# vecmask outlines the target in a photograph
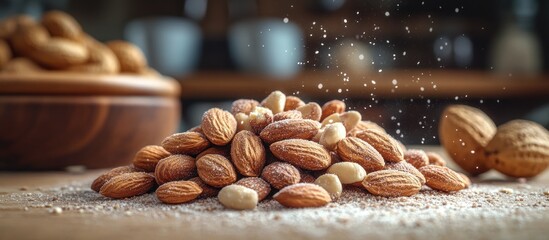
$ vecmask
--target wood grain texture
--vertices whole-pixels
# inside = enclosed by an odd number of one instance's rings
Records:
[[[101,168],[127,164],[131,162],[134,155],[141,147],[151,144],[159,144],[164,137],[169,135],[176,131],[179,123],[179,101],[175,98],[157,97],[153,96],[143,97],[121,96],[0,96],[0,170],[41,170],[60,169],[72,165],[84,165],[89,168]]]

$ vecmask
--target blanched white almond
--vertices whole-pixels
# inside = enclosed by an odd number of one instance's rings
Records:
[[[341,181],[340,181],[338,176],[334,174],[327,173],[320,176],[313,182],[326,190],[330,195],[333,199],[339,198],[341,195],[343,189]]]
[[[280,91],[274,91],[266,97],[262,102],[261,105],[271,110],[273,114],[274,114],[285,111],[284,110],[286,100],[286,98],[285,94]]]
[[[254,133],[258,134],[268,125],[273,122],[273,113],[270,109],[263,107],[256,107],[249,115],[248,119],[251,127]]]
[[[338,142],[346,137],[346,132],[345,128],[343,124],[339,122],[331,124],[330,124],[326,126],[321,136],[320,135],[319,143],[325,147],[330,150],[333,150],[336,146]]]
[[[258,196],[257,192],[249,188],[239,185],[233,184],[224,187],[220,190],[218,194],[218,198],[222,205],[227,208],[239,210],[248,210],[253,209],[257,206],[258,202]]]
[[[352,162],[341,162],[333,164],[326,172],[337,175],[342,184],[349,184],[362,181],[366,176],[366,172],[363,167],[356,163]]]
[[[349,111],[347,112],[341,113],[339,116],[341,120],[347,131],[348,132],[352,130],[362,119],[362,117],[360,113],[356,111]]]
[[[329,116],[322,120],[321,125],[323,127],[329,124],[337,123],[338,122],[342,122],[341,118],[339,113],[334,113],[330,115]]]
[[[243,130],[253,131],[249,121],[249,116],[244,113],[237,113],[235,116],[235,118],[237,122],[237,132],[239,132]]]

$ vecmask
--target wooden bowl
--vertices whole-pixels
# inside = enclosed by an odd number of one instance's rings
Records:
[[[7,74],[0,74],[0,170],[54,170],[76,165],[82,165],[88,168],[103,168],[129,164],[135,154],[141,147],[151,144],[159,144],[164,138],[177,130],[180,118],[179,85],[173,80],[138,76],[120,75],[105,76],[73,73],[40,73],[23,75]]]

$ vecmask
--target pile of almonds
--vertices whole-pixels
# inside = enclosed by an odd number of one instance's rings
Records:
[[[146,58],[140,49],[131,43],[119,40],[111,41],[103,44],[84,32],[81,26],[72,16],[60,11],[51,11],[44,14],[39,22],[29,16],[21,15],[9,17],[0,21],[0,73],[4,72],[19,73],[55,71],[80,72],[102,74],[116,74],[120,73],[158,76],[157,72],[147,66]]]
[[[473,175],[478,175],[486,172],[490,169],[494,169],[510,177],[525,178],[533,177],[544,171],[549,165],[549,132],[542,126],[534,122],[525,120],[514,120],[497,127],[492,120],[481,110],[469,106],[459,105],[451,105],[445,109],[440,120],[439,133],[441,142],[453,160],[463,169]]]
[[[214,107],[204,113],[201,125],[184,132],[167,137],[159,146],[146,146],[137,153],[132,165],[115,168],[100,176],[92,183],[92,189],[107,197],[116,198],[125,198],[147,193],[155,189],[157,198],[164,203],[174,204],[185,203],[198,198],[216,197],[225,207],[233,209],[254,209],[259,202],[271,196],[282,205],[288,207],[320,207],[338,199],[346,185],[362,188],[374,195],[390,197],[411,196],[418,193],[424,184],[433,189],[445,192],[459,191],[469,186],[470,182],[467,177],[446,167],[445,162],[439,155],[414,149],[406,150],[405,146],[385,132],[379,125],[369,121],[363,121],[359,112],[346,110],[345,102],[337,100],[330,101],[321,106],[314,102],[306,103],[294,96],[287,96],[279,91],[274,91],[261,102],[249,99],[234,100],[231,113]]]

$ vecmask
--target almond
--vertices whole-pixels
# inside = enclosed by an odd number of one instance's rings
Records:
[[[386,161],[395,162],[399,162],[404,160],[404,154],[398,143],[388,134],[383,131],[381,131],[374,129],[367,129],[357,133],[356,137],[359,138],[368,143],[378,151],[384,159]]]
[[[112,169],[96,178],[93,182],[91,186],[91,189],[97,192],[99,192],[102,186],[108,181],[114,177],[125,173],[138,172],[143,172],[144,170],[137,168],[133,166],[120,166],[122,167],[117,167]]]
[[[452,170],[446,167],[439,166],[433,165],[429,165],[421,168],[419,170],[425,177],[426,181],[426,185],[435,190],[438,190],[446,192],[458,191],[465,188],[465,183],[463,179],[459,174]]]
[[[305,171],[300,171],[300,181],[298,182],[303,183],[314,183],[315,179],[316,178],[312,175],[308,173],[303,172]]]
[[[158,162],[162,159],[170,156],[170,153],[160,146],[153,145],[149,145],[144,147],[137,152],[133,160],[133,165],[138,168],[143,169],[148,172],[153,172],[155,169]]]
[[[238,99],[232,103],[232,106],[231,111],[233,115],[240,113],[247,115],[255,109],[255,107],[259,106],[259,102],[255,100],[251,99]]]
[[[315,142],[301,139],[289,139],[276,142],[270,145],[271,152],[279,159],[290,163],[305,170],[321,170],[327,168],[331,162],[330,154],[323,146]]]
[[[537,123],[525,120],[514,120],[498,127],[497,132],[491,141],[487,145],[485,150],[487,156],[486,163],[487,165],[508,176],[515,177],[533,177],[544,171],[549,165],[549,132],[543,127]]]
[[[198,159],[207,154],[218,154],[223,156],[227,158],[229,158],[231,157],[230,153],[231,149],[230,146],[213,146],[215,147],[211,147],[203,151],[195,157]]]
[[[430,165],[429,164],[429,159],[427,155],[423,150],[415,149],[409,149],[404,153],[404,157],[405,161],[409,163],[418,169],[424,166]]]
[[[195,159],[187,155],[173,155],[159,161],[156,167],[154,172],[157,183],[161,185],[167,182],[175,181],[180,180],[185,180],[190,178],[196,176],[196,170]]]
[[[259,134],[266,126],[273,122],[273,114],[271,110],[266,108],[260,107],[256,107],[254,111],[250,113],[249,117],[248,118],[249,123],[252,129],[255,134]]]
[[[236,120],[233,115],[229,112],[218,108],[212,108],[204,113],[202,120],[201,126],[204,134],[210,142],[216,145],[221,146],[228,144],[232,139],[236,133],[237,128],[237,124]]]
[[[285,94],[280,91],[274,91],[268,95],[261,103],[261,106],[267,108],[271,110],[273,114],[276,114],[284,111],[286,98]]]
[[[231,184],[236,182],[237,178],[235,170],[233,166],[229,160],[221,155],[215,154],[208,154],[198,159],[196,162],[197,169],[199,177],[207,184],[214,187],[223,187]]]
[[[297,108],[296,110],[300,111],[302,114],[303,119],[310,119],[316,121],[320,121],[320,119],[322,115],[322,110],[320,106],[316,103],[315,102],[311,102]]]
[[[249,210],[253,209],[257,206],[258,200],[258,196],[257,192],[249,188],[239,185],[234,184],[223,187],[218,194],[218,199],[222,205],[228,208],[238,210]]]
[[[386,132],[385,129],[380,126],[376,123],[371,121],[359,121],[356,126],[347,133],[349,137],[350,136],[356,136],[357,133],[364,130],[369,129],[374,129],[378,130],[382,132]]]
[[[114,40],[116,41],[111,41],[106,43],[109,48],[113,51],[117,58],[119,62],[120,66],[120,71],[123,72],[136,73],[140,70],[147,66],[147,60],[140,48],[133,44],[129,42],[118,40]]]
[[[258,201],[261,201],[266,198],[269,194],[271,190],[271,185],[261,178],[255,177],[246,177],[248,178],[243,178],[238,181],[234,184],[239,185],[240,185],[251,189],[257,192],[258,196]]]
[[[150,174],[142,172],[133,172],[129,173],[126,173],[113,177],[102,186],[99,192],[101,195],[112,198],[126,198],[144,194],[151,190],[155,185],[155,178]]]
[[[384,162],[383,158],[378,151],[366,142],[358,138],[354,137],[347,137],[337,143],[337,152],[343,161],[355,162],[361,165],[368,173],[384,169]]]
[[[336,123],[330,124],[329,124],[325,126],[324,130],[321,135],[319,141],[319,143],[325,147],[330,150],[334,150],[337,145],[338,142],[346,137],[346,132],[345,128],[343,124],[339,122]]]
[[[253,131],[253,130],[250,123],[249,116],[243,113],[238,113],[235,115],[235,119],[237,122],[237,132],[244,130]]]
[[[274,199],[282,205],[287,207],[296,208],[319,207],[324,206],[331,202],[331,198],[328,192],[323,188],[317,185],[308,183],[298,183],[281,189],[278,193],[273,196]]]
[[[199,198],[208,198],[217,196],[220,189],[208,185],[198,177],[195,177],[190,179],[187,181],[191,181],[195,183],[202,189],[202,193],[199,196]]]
[[[321,125],[323,127],[329,124],[331,124],[339,122],[341,123],[342,121],[339,113],[334,113],[326,117],[322,120]]]
[[[385,169],[388,170],[396,170],[406,172],[411,174],[418,178],[418,179],[422,185],[426,183],[426,180],[419,170],[409,163],[405,161],[395,163],[393,162],[387,162],[385,165]]]
[[[162,141],[161,145],[164,149],[173,154],[180,154],[195,155],[201,152],[209,147],[210,143],[206,137],[202,133],[191,131],[193,132],[189,132],[177,133],[172,135],[166,138]]]
[[[441,143],[448,153],[451,158],[463,169],[471,174],[476,175],[486,172],[489,169],[486,165],[486,158],[483,149],[492,138],[496,132],[496,127],[493,121],[487,115],[477,108],[461,105],[451,105],[445,109],[441,116],[439,127],[439,136]]]
[[[284,111],[295,110],[299,107],[300,107],[306,104],[299,98],[294,96],[286,96]]]
[[[340,119],[343,124],[348,132],[355,128],[355,126],[357,126],[359,122],[361,122],[362,117],[360,113],[356,111],[346,111],[348,112],[341,113],[339,116]]]
[[[413,175],[409,173],[401,171],[393,170],[380,170],[380,171],[369,173],[363,181],[363,185],[371,194],[381,196],[388,197],[411,196],[417,194],[421,188],[421,184],[417,178]]]
[[[366,172],[362,166],[357,163],[351,162],[340,162],[332,165],[327,169],[327,173],[335,174],[343,184],[349,184],[357,182],[361,182],[366,176]]]
[[[274,122],[268,125],[261,131],[260,136],[262,140],[269,144],[279,141],[287,139],[310,139],[315,136],[321,126],[319,122],[307,119],[288,119],[285,120]]]
[[[322,107],[322,111],[321,120],[322,120],[331,115],[335,113],[339,114],[345,111],[346,105],[343,101],[339,100],[333,100],[326,102]]]
[[[273,122],[275,122],[288,119],[302,119],[302,113],[296,110],[288,110],[290,111],[286,111],[278,113],[273,116]]]
[[[446,162],[442,156],[437,153],[433,152],[426,152],[427,156],[428,156],[429,164],[430,165],[446,166]]]
[[[332,199],[336,199],[340,197],[343,189],[342,183],[341,183],[339,178],[337,175],[328,173],[329,174],[324,174],[318,177],[314,182],[314,184],[318,185],[325,189],[330,195]]]
[[[292,165],[287,163],[279,162],[273,162],[265,167],[261,175],[262,178],[269,183],[276,189],[281,189],[287,186],[295,184],[300,182],[300,173],[298,169]]]
[[[260,138],[253,133],[249,131],[244,130],[236,134],[231,145],[231,149],[230,153],[232,161],[239,173],[245,176],[259,176],[265,164],[266,156],[266,152],[262,142]]]
[[[172,204],[176,204],[189,202],[197,198],[202,192],[202,190],[198,184],[194,182],[190,181],[172,181],[174,182],[169,182],[162,185],[157,188],[156,193],[157,198],[161,201],[165,203]]]
[[[463,182],[465,186],[465,188],[469,188],[470,187],[472,183],[469,177],[462,173],[457,172],[459,173],[458,174],[462,179]]]

